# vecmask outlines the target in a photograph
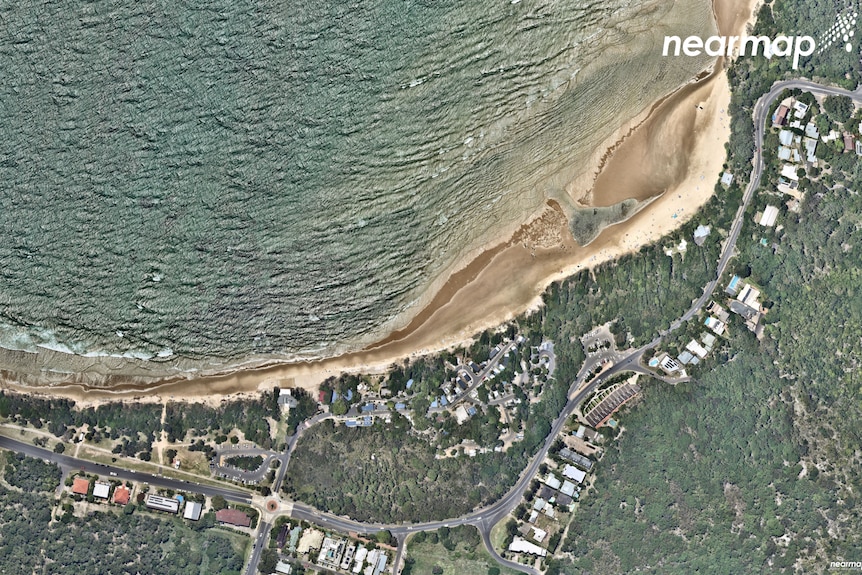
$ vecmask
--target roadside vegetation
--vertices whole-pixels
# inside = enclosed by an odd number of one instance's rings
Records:
[[[405,566],[401,575],[516,575],[515,571],[498,565],[485,550],[478,532],[473,526],[460,526],[453,528],[443,528],[427,533],[418,533],[410,538],[406,553]]]

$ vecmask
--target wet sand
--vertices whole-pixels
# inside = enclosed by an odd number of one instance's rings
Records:
[[[542,291],[552,282],[637,249],[659,239],[689,219],[710,197],[725,158],[724,144],[729,136],[729,87],[725,74],[718,70],[706,78],[683,87],[626,124],[596,152],[594,181],[576,181],[567,189],[573,198],[587,204],[604,205],[615,203],[614,198],[655,198],[630,220],[607,229],[585,248],[577,245],[571,237],[562,209],[551,199],[541,216],[519,229],[509,240],[478,255],[466,266],[451,276],[430,302],[406,326],[364,350],[321,361],[240,370],[230,374],[210,377],[177,377],[160,383],[118,382],[108,388],[76,384],[40,388],[22,387],[6,381],[4,387],[60,395],[79,400],[154,398],[196,399],[252,391],[274,385],[314,388],[326,378],[344,372],[381,373],[397,361],[465,343],[477,332],[500,324],[540,304]],[[750,0],[716,3],[716,21],[722,34],[741,33],[755,3]]]

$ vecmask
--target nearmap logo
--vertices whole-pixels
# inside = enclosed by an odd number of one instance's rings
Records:
[[[817,50],[818,55],[834,45],[842,47],[849,53],[853,51],[853,41],[858,14],[851,9],[837,14],[834,24],[822,34],[816,42],[812,36],[778,36],[773,39],[766,36],[711,36],[705,40],[697,36],[690,36],[684,39],[677,36],[665,36],[662,55],[667,57],[672,50],[674,56],[697,56],[704,54],[711,56],[756,55],[760,53],[767,58],[793,56],[792,69],[797,69],[801,57],[809,56]]]
[[[765,57],[770,58],[774,56],[787,57],[792,55],[793,59],[792,69],[797,69],[800,57],[811,55],[816,48],[815,39],[809,36],[778,36],[774,39],[764,36],[711,36],[705,40],[697,36],[689,36],[683,40],[678,36],[665,36],[662,55],[668,56],[672,46],[674,56],[680,56],[680,51],[687,56],[698,56],[704,53],[709,56],[732,56],[738,48],[738,56],[757,55],[759,50]]]

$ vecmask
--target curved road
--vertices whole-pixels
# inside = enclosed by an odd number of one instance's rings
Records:
[[[388,529],[400,542],[394,568],[399,568],[406,537],[411,533],[469,524],[477,527],[489,552],[497,561],[506,566],[533,575],[539,575],[538,571],[531,567],[503,559],[490,544],[490,529],[511,512],[519,503],[523,492],[534,477],[555,439],[578,406],[592,391],[609,377],[625,371],[643,371],[640,360],[644,352],[657,346],[665,336],[674,331],[696,315],[711,297],[733,254],[743,225],[745,212],[760,183],[763,167],[762,148],[770,104],[786,89],[798,88],[819,95],[847,96],[858,102],[862,102],[862,85],[856,92],[817,84],[807,80],[790,80],[777,83],[756,102],[754,112],[756,149],[751,176],[716,268],[716,277],[705,286],[703,293],[686,312],[651,342],[625,356],[613,366],[582,388],[583,375],[570,386],[567,404],[552,424],[552,428],[542,447],[507,494],[495,503],[460,517],[447,520],[410,524],[382,524],[364,523],[319,511],[306,504],[295,502],[290,516],[296,519],[309,521],[342,532],[368,532]],[[251,504],[251,496],[225,488],[207,486],[88,462],[59,454],[1,436],[0,447],[48,460],[69,468],[80,468],[93,473],[110,474],[119,478],[146,482],[171,489],[194,491],[210,496],[221,495],[226,499],[246,504]],[[275,494],[282,481],[293,450],[302,433],[311,426],[329,417],[329,414],[320,414],[304,423],[290,439],[282,460],[274,490]],[[254,573],[270,526],[269,522],[261,521],[259,533],[255,538],[255,548],[245,573]]]

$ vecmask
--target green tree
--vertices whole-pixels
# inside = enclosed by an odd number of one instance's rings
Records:
[[[854,109],[853,102],[849,97],[843,96],[827,96],[824,100],[824,109],[832,120],[843,124],[851,119]]]
[[[212,508],[217,511],[227,508],[227,503],[224,497],[220,495],[217,495],[212,498]]]
[[[341,416],[347,413],[349,407],[347,403],[342,397],[337,400],[332,404],[331,409],[331,413],[337,416]]]
[[[258,571],[265,574],[269,574],[274,572],[278,561],[278,557],[276,551],[272,549],[263,549],[258,567]]]

